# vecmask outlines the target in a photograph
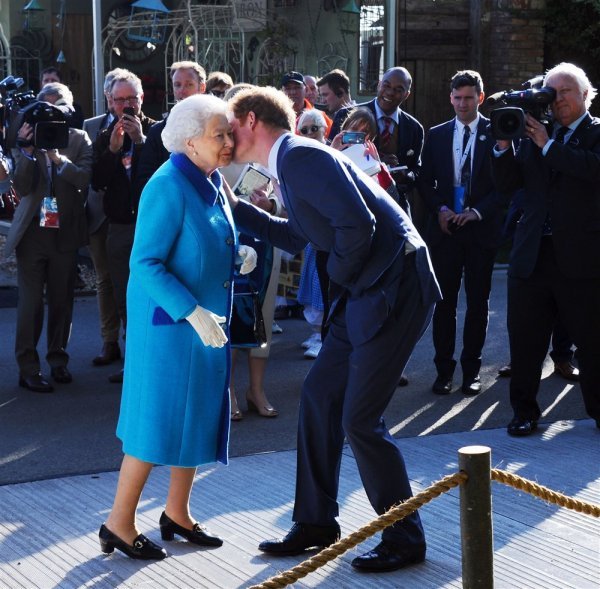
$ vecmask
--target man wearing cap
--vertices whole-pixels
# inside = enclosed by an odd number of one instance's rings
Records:
[[[281,89],[293,103],[293,107],[297,121],[304,110],[315,108],[306,97],[306,87],[303,75],[296,71],[289,71],[283,75],[281,82]],[[332,120],[323,112],[326,123],[326,127],[325,136],[328,136],[332,125]]]

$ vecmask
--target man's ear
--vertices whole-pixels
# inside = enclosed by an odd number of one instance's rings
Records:
[[[483,102],[485,98],[485,94],[486,93],[482,92],[479,94],[479,98],[478,105],[481,105]]]
[[[258,121],[254,112],[253,111],[249,111],[247,117],[251,130],[255,129],[258,122]]]

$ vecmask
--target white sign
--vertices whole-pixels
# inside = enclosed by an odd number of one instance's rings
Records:
[[[267,0],[234,0],[233,2],[236,18],[236,23],[241,30],[246,31],[257,31],[262,30],[266,27],[267,21]]]

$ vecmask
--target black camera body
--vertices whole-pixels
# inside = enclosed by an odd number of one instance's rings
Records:
[[[548,106],[555,100],[556,94],[555,89],[543,85],[543,76],[538,76],[523,83],[524,89],[517,91],[499,92],[487,98],[487,103],[494,106],[499,105],[490,114],[492,136],[496,139],[515,140],[525,135],[525,113],[528,113],[544,124],[548,124],[551,120],[548,114]]]
[[[41,101],[36,101],[20,109],[9,127],[7,141],[8,147],[27,147],[31,145],[40,149],[60,149],[68,147],[69,135],[68,115],[63,108]],[[33,137],[31,141],[23,141],[17,137],[18,131],[25,121],[33,127]]]

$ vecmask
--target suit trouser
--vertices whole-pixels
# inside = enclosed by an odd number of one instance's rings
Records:
[[[508,277],[508,325],[512,367],[510,387],[510,400],[516,418],[537,420],[542,413],[536,399],[539,388],[543,364],[556,320],[560,319],[576,346],[580,372],[580,385],[587,413],[594,419],[600,419],[600,341],[598,337],[600,330],[600,278],[574,279],[566,277],[557,266],[551,237],[542,237],[535,269],[527,279]]]
[[[109,223],[108,233],[106,243],[106,249],[108,256],[108,267],[113,287],[114,295],[118,313],[124,328],[126,328],[127,306],[127,287],[129,276],[129,261],[133,244],[135,224],[125,224]]]
[[[435,352],[434,362],[439,376],[451,379],[456,365],[454,358],[456,334],[456,322],[458,298],[464,271],[464,286],[466,297],[466,310],[463,333],[463,347],[460,358],[464,379],[472,378],[478,375],[481,365],[481,355],[487,333],[491,279],[496,252],[496,248],[485,248],[473,241],[463,239],[459,236],[444,236],[441,241],[430,249],[433,266],[442,292],[442,300],[437,302],[433,318],[432,329]]]
[[[331,525],[339,513],[337,499],[344,434],[353,452],[362,481],[370,502],[379,515],[392,506],[411,497],[412,493],[402,454],[387,429],[382,416],[394,393],[400,376],[414,348],[430,321],[433,305],[422,306],[418,279],[414,264],[414,254],[407,257],[396,304],[388,319],[373,339],[354,347],[348,337],[344,308],[336,310],[322,348],[303,386],[299,415],[296,493],[293,521],[322,525]],[[424,542],[424,534],[419,516],[416,512],[383,532],[383,538],[407,545],[417,545]]]
[[[39,227],[39,220],[36,216],[25,232],[16,249],[18,280],[18,296],[15,350],[17,363],[22,376],[31,376],[40,372],[40,360],[37,349],[44,321],[44,287],[45,285],[48,310],[47,331],[47,350],[46,359],[51,367],[66,366],[70,357],[65,350],[70,336],[72,317],[77,250],[63,252],[58,250],[58,230]]]
[[[112,282],[109,271],[109,265],[107,249],[108,222],[106,219],[97,231],[89,235],[89,249],[94,266],[96,275],[97,299],[99,311],[101,336],[104,343],[118,342],[120,327],[120,320],[115,298]]]

